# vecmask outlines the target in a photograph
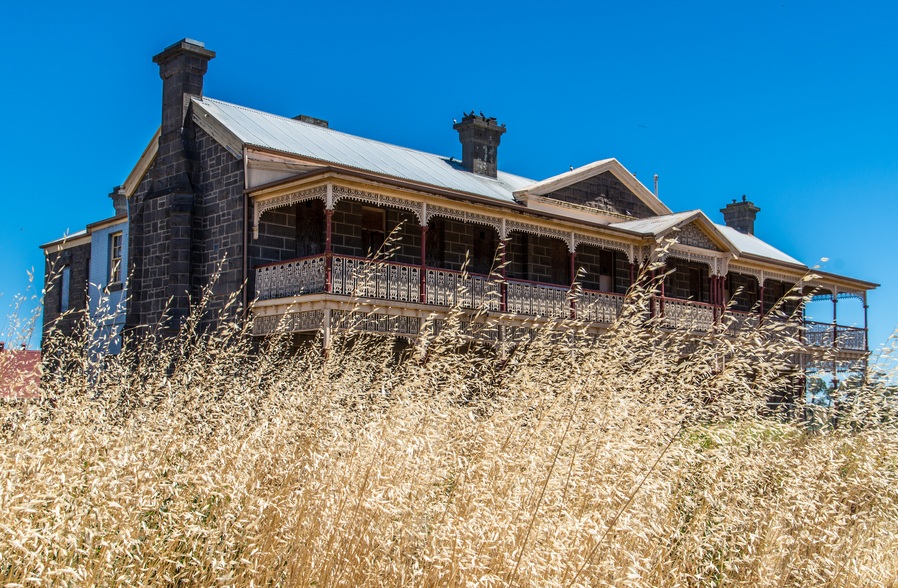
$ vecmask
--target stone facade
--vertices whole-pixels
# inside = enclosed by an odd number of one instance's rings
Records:
[[[549,194],[548,197],[579,205],[598,209],[598,210],[631,217],[644,218],[656,214],[647,206],[618,179],[610,172],[606,172]]]
[[[128,309],[127,328],[161,324],[169,330],[176,329],[206,288],[211,286],[210,310],[218,311],[230,293],[238,291],[244,283],[243,266],[244,186],[242,161],[234,156],[192,121],[184,130],[184,154],[189,164],[186,168],[191,194],[183,187],[175,194],[164,188],[173,180],[164,175],[172,171],[172,166],[160,165],[158,158],[131,199],[131,232],[129,246],[131,253],[132,299]]]
[[[700,302],[710,302],[709,268],[707,264],[670,257],[668,257],[666,271],[671,273],[665,277],[665,296],[670,298],[691,299]]]
[[[44,301],[43,329],[45,339],[51,326],[66,335],[74,335],[83,320],[88,307],[88,287],[90,264],[91,245],[89,242],[67,248],[61,251],[48,252],[45,258],[45,287],[46,293]],[[68,293],[68,312],[62,312],[61,305],[63,297],[62,286],[64,268],[68,268],[69,276]]]

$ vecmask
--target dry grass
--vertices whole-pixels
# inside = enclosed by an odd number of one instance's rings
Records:
[[[773,321],[735,341],[713,332],[694,342],[645,325],[638,294],[631,311],[602,338],[585,337],[573,326],[538,329],[534,340],[513,348],[472,348],[451,324],[440,335],[398,354],[386,340],[352,336],[340,337],[326,357],[315,347],[290,353],[286,340],[274,338],[255,354],[243,334],[230,326],[200,337],[189,323],[175,342],[145,344],[110,360],[101,372],[82,354],[83,340],[55,340],[49,345],[70,367],[47,378],[46,393],[53,403],[0,406],[0,586],[126,586],[897,586],[898,571],[898,455],[895,433],[878,411],[874,390],[858,396],[861,419],[846,414],[841,428],[810,433],[800,424],[764,416],[764,400],[783,386],[783,371],[796,343]]]

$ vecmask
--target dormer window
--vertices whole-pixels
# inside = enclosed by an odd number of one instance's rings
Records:
[[[109,285],[121,284],[122,259],[123,232],[117,232],[111,234],[109,238]]]

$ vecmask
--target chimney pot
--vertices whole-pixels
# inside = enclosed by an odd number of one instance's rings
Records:
[[[115,186],[109,196],[112,200],[115,211],[115,216],[127,215],[127,196],[122,186]]]
[[[495,117],[486,117],[482,113],[478,116],[473,111],[469,114],[464,114],[461,122],[455,123],[452,127],[459,132],[459,139],[462,144],[462,164],[465,169],[477,174],[493,178],[497,177],[497,152],[501,137],[506,131],[505,125],[498,125]]]

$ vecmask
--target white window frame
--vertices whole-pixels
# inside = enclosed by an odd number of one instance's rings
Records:
[[[69,310],[70,306],[71,273],[71,269],[69,265],[64,265],[61,270],[60,291],[60,308],[59,312],[63,313]]]
[[[108,277],[109,285],[121,284],[123,241],[123,231],[118,231],[109,235],[109,250]],[[119,243],[116,245],[116,240]]]

